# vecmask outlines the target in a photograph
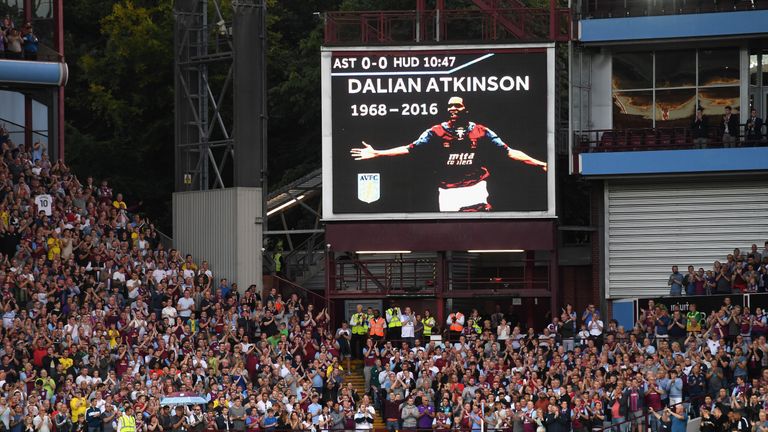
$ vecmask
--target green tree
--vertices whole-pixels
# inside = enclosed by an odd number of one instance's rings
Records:
[[[173,16],[171,2],[146,2],[125,0],[117,3],[93,1],[90,9],[79,2],[66,2],[73,9],[64,12],[77,24],[70,23],[73,30],[68,39],[68,53],[74,53],[74,60],[69,56],[73,79],[67,90],[68,138],[68,160],[78,174],[110,179],[117,190],[123,191],[134,201],[142,199],[148,212],[167,226],[168,204],[172,190],[173,170]]]

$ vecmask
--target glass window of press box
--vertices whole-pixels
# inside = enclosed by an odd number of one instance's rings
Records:
[[[749,61],[749,93],[748,97],[750,107],[757,108],[759,117],[766,118],[768,114],[768,49],[763,49],[750,52]]]
[[[740,92],[739,57],[739,48],[709,49],[614,53],[612,59],[613,128],[618,129],[688,127],[694,117],[697,106],[703,107],[705,116],[722,116],[725,106],[729,105],[738,113]]]

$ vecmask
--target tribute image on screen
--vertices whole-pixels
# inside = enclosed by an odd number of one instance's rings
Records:
[[[331,58],[331,125],[332,201],[334,214],[385,214],[438,213],[446,215],[461,213],[500,213],[547,212],[549,168],[547,49],[530,50],[495,49],[412,52],[334,52]]]

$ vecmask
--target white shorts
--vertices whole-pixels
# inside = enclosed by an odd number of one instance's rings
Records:
[[[439,208],[441,212],[454,212],[459,211],[463,208],[481,204],[487,204],[488,193],[487,188],[487,182],[484,180],[472,186],[453,188],[439,188]]]

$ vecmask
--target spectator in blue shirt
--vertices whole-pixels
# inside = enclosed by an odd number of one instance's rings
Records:
[[[670,405],[673,405],[681,403],[683,398],[683,383],[682,379],[678,375],[678,371],[673,368],[670,372],[670,378],[669,387],[667,391],[669,397],[669,401]]]
[[[686,432],[687,428],[687,421],[688,419],[687,414],[685,411],[685,407],[681,404],[675,405],[674,411],[671,411],[668,407],[667,410],[671,416],[671,432]]]
[[[670,296],[678,296],[682,295],[683,283],[684,276],[678,271],[678,266],[672,266],[672,273],[669,277],[668,282],[668,286],[670,286]]]
[[[224,278],[220,280],[219,289],[219,293],[221,298],[226,298],[230,295],[231,289],[226,278]]]
[[[34,35],[33,28],[31,23],[27,23],[23,30],[23,46],[24,58],[27,60],[37,60],[38,48],[38,38]]]
[[[274,409],[270,408],[267,413],[264,417],[262,421],[262,426],[264,430],[269,431],[273,431],[276,429],[278,421],[277,416],[276,418]]]
[[[308,412],[312,417],[312,423],[317,426],[318,423],[318,418],[322,411],[322,406],[319,402],[319,395],[313,395],[311,399],[312,399],[312,403],[307,408]]]

